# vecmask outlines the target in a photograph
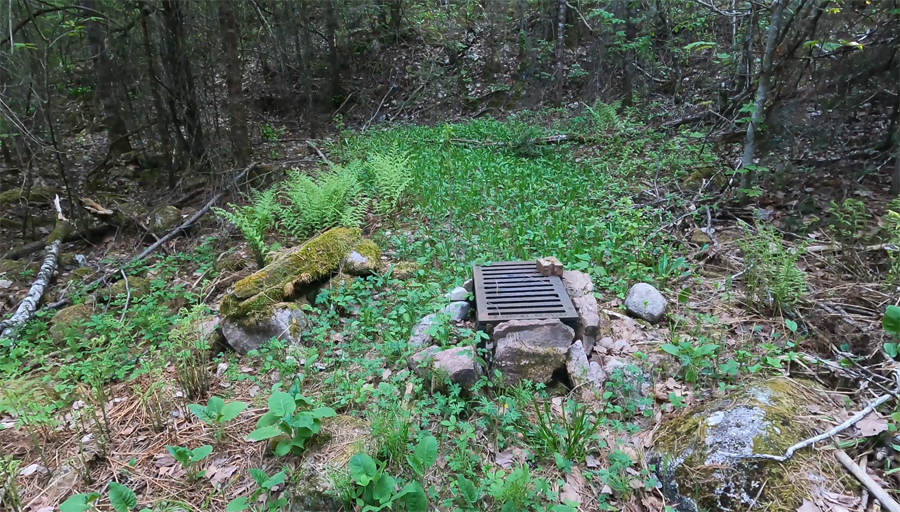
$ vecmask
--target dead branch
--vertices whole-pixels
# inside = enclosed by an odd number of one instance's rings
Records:
[[[114,228],[108,225],[103,225],[68,234],[61,240],[62,244],[83,240],[89,240],[104,235]],[[12,250],[4,255],[2,259],[15,260],[22,259],[46,247],[46,241],[40,240]]]
[[[834,453],[838,461],[856,478],[862,483],[872,496],[880,502],[881,506],[889,512],[900,512],[900,505],[879,485],[866,473],[865,469],[856,464],[843,450],[836,450]]]
[[[837,252],[848,250],[856,250],[864,252],[878,251],[882,250],[895,251],[899,249],[896,245],[887,243],[864,246],[846,246],[839,243],[835,243],[831,244],[827,244],[810,246],[805,248],[806,253],[828,252],[832,251]]]
[[[72,228],[67,219],[63,216],[58,195],[53,203],[57,211],[57,225],[48,238],[48,244],[46,248],[46,256],[35,281],[13,315],[7,320],[0,322],[0,339],[8,338],[13,341],[18,329],[32,317],[37,309],[38,304],[57,267],[59,252],[62,241]]]
[[[307,140],[307,144],[312,148],[325,163],[329,165],[333,165],[333,161],[332,163],[324,154],[311,140]]]

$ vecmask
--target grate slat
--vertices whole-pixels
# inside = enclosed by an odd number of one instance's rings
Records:
[[[521,261],[519,262],[497,262],[490,265],[474,267],[474,284],[479,323],[495,323],[516,319],[540,319],[557,318],[565,321],[578,319],[577,312],[559,276],[543,276],[536,270],[536,261]]]

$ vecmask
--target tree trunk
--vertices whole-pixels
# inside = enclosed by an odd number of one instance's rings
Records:
[[[766,101],[772,88],[773,75],[772,77],[774,55],[780,30],[781,21],[787,0],[774,0],[772,7],[766,42],[753,111],[747,129],[741,166],[744,170],[742,188],[749,189],[752,185],[754,173],[752,169],[756,144],[761,122],[765,119],[764,113]]]
[[[162,0],[162,10],[166,28],[166,44],[167,66],[173,82],[173,92],[175,99],[183,110],[185,127],[189,141],[189,152],[192,163],[201,162],[205,155],[205,146],[192,70],[188,58],[188,53],[184,43],[184,17],[180,2],[176,0]]]
[[[402,25],[402,0],[390,0],[390,30],[395,42],[398,42],[400,38],[400,33]]]
[[[621,103],[622,107],[632,107],[634,103],[633,96],[634,60],[635,56],[633,47],[632,48],[636,33],[636,28],[633,20],[634,14],[632,5],[630,0],[626,0],[625,21],[625,34],[626,48],[623,54],[624,63],[623,80],[623,94]]]
[[[306,97],[306,105],[305,114],[308,132],[310,138],[317,138],[318,126],[315,115],[312,84],[313,78],[313,70],[312,63],[314,59],[314,50],[311,35],[309,5],[307,1],[301,0],[300,4],[301,18],[303,21],[303,60],[302,67],[304,74],[304,93]]]
[[[85,20],[85,31],[89,50],[96,79],[96,88],[95,92],[104,113],[104,120],[109,141],[111,152],[120,154],[132,151],[128,135],[128,130],[114,95],[113,84],[117,79],[118,73],[106,47],[101,26],[92,16]],[[95,0],[79,0],[79,6],[95,11],[99,11],[101,5]]]
[[[245,166],[249,160],[250,154],[250,146],[247,125],[247,119],[242,90],[242,77],[241,62],[238,50],[238,39],[235,20],[233,0],[219,0],[218,5],[219,22],[222,30],[222,41],[225,60],[225,78],[227,90],[227,103],[230,116],[230,133],[235,161],[239,166]]]
[[[336,9],[333,0],[326,2],[326,34],[329,54],[330,80],[330,94],[332,102],[336,108],[343,102],[343,97],[340,68],[340,57],[336,41],[338,24]],[[391,22],[393,25],[393,18]],[[392,4],[391,8],[394,8]]]
[[[149,6],[142,2],[140,6],[141,10],[140,20],[142,43],[142,47],[146,63],[150,90],[157,119],[156,129],[160,139],[161,151],[168,161],[168,169],[171,176],[175,172],[175,167],[172,158],[172,142],[169,132],[165,105],[163,101],[159,75],[156,69],[147,21],[147,17],[152,13]]]
[[[554,73],[554,77],[556,81],[556,93],[555,102],[558,106],[562,103],[563,91],[563,75],[565,48],[564,49],[565,39],[565,25],[567,0],[558,0],[557,9],[557,33],[556,56],[556,68]]]
[[[898,86],[897,93],[898,91],[896,110],[897,121],[895,127],[897,131],[895,155],[895,167],[891,182],[890,193],[892,195],[900,195],[900,81],[898,81]]]

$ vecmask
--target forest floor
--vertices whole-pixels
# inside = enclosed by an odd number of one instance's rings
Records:
[[[16,346],[0,349],[0,445],[6,458],[0,474],[12,476],[5,503],[17,492],[22,510],[51,510],[76,493],[98,493],[97,509],[238,510],[242,504],[258,510],[358,509],[351,456],[363,450],[399,482],[421,482],[432,510],[664,510],[667,504],[643,455],[659,425],[697,404],[724,395],[754,379],[778,375],[805,377],[848,395],[843,411],[822,412],[833,419],[860,408],[869,384],[889,385],[890,362],[879,355],[886,336],[880,329],[881,313],[894,294],[870,276],[889,275],[877,250],[840,250],[834,244],[857,245],[881,217],[841,203],[831,227],[799,215],[805,234],[792,239],[794,228],[753,228],[755,218],[767,224],[779,210],[723,206],[722,187],[731,169],[697,134],[669,135],[610,111],[585,110],[581,115],[521,113],[506,121],[480,120],[436,127],[377,127],[319,142],[324,157],[343,164],[379,150],[406,156],[414,180],[397,213],[365,217],[364,230],[392,261],[412,260],[421,267],[408,281],[378,275],[322,291],[306,312],[311,324],[301,348],[276,344],[244,358],[229,351],[194,359],[170,334],[171,325],[182,325],[189,304],[216,306],[236,272],[224,262],[251,259],[245,241],[209,217],[189,239],[124,271],[131,283],[146,282],[145,292],[88,296],[81,287],[93,277],[73,272],[61,273],[68,295],[92,308],[78,332],[54,333],[49,323],[53,312],[41,312]],[[622,317],[625,292],[636,282],[654,283],[669,299],[669,323],[636,329],[629,341],[652,380],[649,397],[622,392],[627,382],[611,382],[601,401],[590,401],[562,386],[524,385],[506,389],[487,375],[471,394],[453,386],[439,391],[407,369],[409,329],[442,300],[442,294],[470,278],[473,264],[551,255],[591,276],[602,308]],[[307,403],[336,410],[337,417],[322,419],[322,436],[312,439],[306,455],[277,457],[247,437],[269,408],[274,386],[303,394]],[[248,405],[229,421],[203,423],[178,383],[187,365],[198,381],[208,380],[209,395]],[[900,420],[888,412],[870,421],[869,430],[850,437],[858,454],[875,453]],[[858,379],[813,366],[811,356],[867,368]],[[593,429],[573,447],[559,441],[578,437],[561,418],[584,413]],[[800,281],[759,297],[746,284],[774,283],[786,275]],[[435,336],[441,344],[477,337],[471,330],[450,329]],[[90,259],[119,252],[126,261],[121,239],[87,253]],[[663,343],[679,348],[715,345],[714,351],[666,353]],[[302,241],[272,233],[266,242],[287,247]],[[272,162],[291,159],[278,153],[278,133],[269,140]],[[875,470],[890,483],[890,455]],[[573,142],[548,143],[547,136],[578,135]],[[556,419],[544,424],[539,413],[546,403]],[[186,452],[166,447],[187,447],[197,462],[175,460]],[[92,262],[95,270],[114,268],[116,261]],[[749,254],[758,254],[757,266],[744,266]],[[310,487],[332,489],[323,495],[308,492]],[[68,510],[88,510],[70,499]],[[15,280],[28,282],[27,268]],[[800,273],[781,273],[789,265]]]

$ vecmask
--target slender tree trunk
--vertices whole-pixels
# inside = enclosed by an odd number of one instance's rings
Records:
[[[128,130],[114,95],[113,84],[117,79],[118,72],[105,44],[101,26],[92,16],[85,20],[85,32],[97,83],[95,92],[104,113],[105,123],[111,151],[119,154],[131,151],[131,146],[128,136]],[[99,11],[101,7],[97,0],[79,0],[79,6],[95,11]]]
[[[317,138],[318,127],[315,115],[312,84],[313,78],[313,72],[312,63],[314,59],[314,52],[311,35],[309,5],[306,0],[300,0],[300,16],[303,21],[303,43],[302,68],[304,75],[304,93],[306,97],[306,105],[305,114],[308,132],[310,138]]]
[[[897,120],[895,127],[897,131],[896,138],[895,161],[895,167],[891,182],[890,191],[890,195],[900,195],[900,80],[898,80],[898,85],[897,92],[898,92],[895,116]],[[900,69],[900,63],[898,63],[898,69]]]
[[[184,112],[184,120],[190,147],[189,149],[192,162],[201,162],[205,155],[205,146],[194,81],[188,53],[184,43],[184,18],[181,1],[173,0],[162,0],[162,10],[166,26],[167,65],[172,78],[175,98]]]
[[[399,42],[402,24],[402,0],[390,0],[390,30],[395,42]]]
[[[335,7],[335,0],[326,2],[326,33],[329,55],[330,79],[330,94],[332,102],[335,106],[339,106],[343,101],[343,95],[340,68],[340,57],[336,41],[338,24],[337,15]],[[395,8],[392,3],[391,9]],[[391,22],[393,25],[393,18]]]
[[[636,33],[636,28],[633,21],[634,11],[630,0],[625,0],[626,4],[625,15],[625,34],[626,48],[623,54],[624,63],[622,107],[632,107],[634,103],[633,96],[634,62],[635,56],[634,48],[632,48]]]
[[[753,181],[753,173],[752,169],[755,151],[760,125],[765,117],[765,104],[772,87],[773,78],[772,74],[775,49],[779,34],[781,21],[787,0],[774,0],[772,7],[766,42],[753,111],[747,129],[741,166],[744,170],[742,187],[749,190]]]
[[[219,0],[218,5],[219,22],[222,30],[222,41],[225,60],[225,69],[227,93],[227,103],[230,116],[230,133],[235,161],[241,167],[246,166],[250,156],[250,146],[247,125],[247,119],[242,90],[242,77],[241,62],[238,51],[238,39],[235,20],[233,0]]]
[[[160,140],[162,154],[166,157],[170,174],[174,173],[174,163],[172,159],[172,142],[169,131],[166,110],[161,91],[160,79],[156,69],[155,61],[151,45],[151,39],[147,22],[147,18],[152,12],[147,4],[141,2],[141,11],[140,22],[142,42],[142,47],[147,68],[148,78],[150,82],[150,90],[157,119],[156,129]]]
[[[558,106],[562,103],[563,91],[563,74],[565,50],[565,28],[567,0],[558,0],[557,7],[557,33],[556,56],[556,68],[554,73],[554,77],[556,81],[556,94],[555,101]]]

